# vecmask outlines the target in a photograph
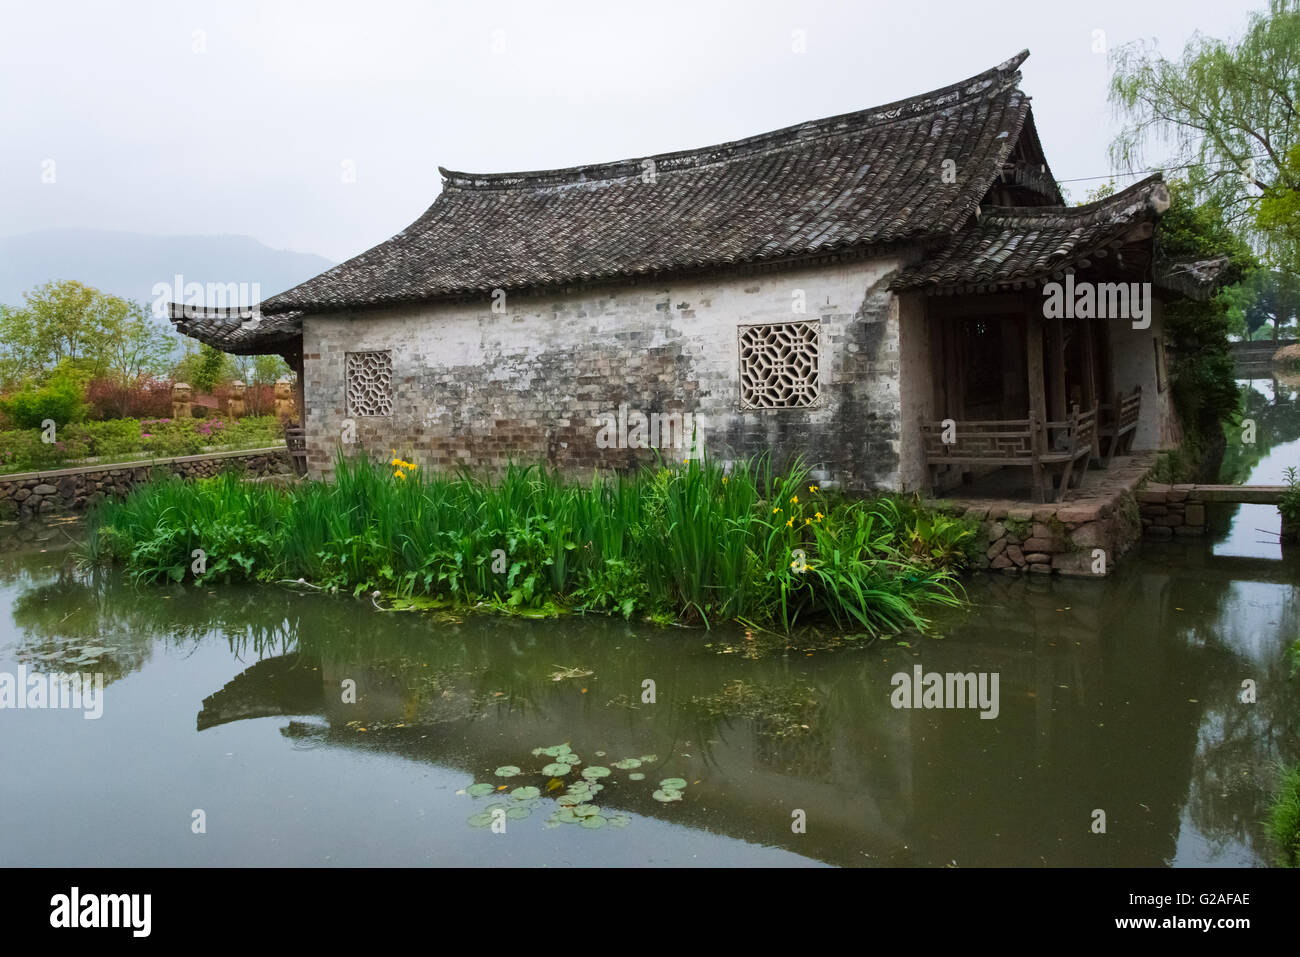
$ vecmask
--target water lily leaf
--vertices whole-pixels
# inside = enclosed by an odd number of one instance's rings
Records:
[[[602,815],[587,816],[580,821],[580,825],[585,828],[594,829],[604,827],[608,821]]]
[[[559,796],[556,800],[558,805],[571,807],[576,806],[589,799],[589,795],[579,795],[568,794]]]
[[[532,812],[530,808],[521,806],[512,808],[506,811],[506,817],[511,819],[518,820],[524,819],[530,816]]]
[[[588,766],[581,772],[582,777],[590,781],[610,775],[611,771],[607,768],[599,766]]]
[[[472,816],[466,820],[471,827],[481,828],[490,826],[493,820],[493,814],[486,812],[482,812]]]
[[[582,804],[573,808],[574,814],[579,817],[590,817],[599,813],[599,809],[592,805],[586,804]]]
[[[539,797],[541,792],[537,787],[531,786],[524,786],[514,789],[511,793],[512,800],[521,801],[532,800]]]
[[[640,772],[634,772],[629,774],[629,780],[636,781],[640,781],[645,779],[646,775]]]
[[[652,796],[655,800],[666,803],[671,802],[682,800],[682,791],[671,789],[661,789],[654,792]]]
[[[683,779],[679,778],[670,778],[661,780],[660,787],[665,790],[681,791],[687,786],[687,782]]]
[[[546,765],[542,770],[542,773],[554,777],[560,777],[566,775],[571,771],[571,765],[559,762]]]
[[[572,807],[559,807],[552,816],[552,819],[561,823],[572,823],[580,820]]]
[[[608,821],[609,825],[615,827],[626,827],[630,822],[630,817],[626,815],[616,815],[609,818]]]
[[[476,783],[467,788],[467,793],[473,797],[480,797],[490,793],[494,790],[494,785],[490,783]]]
[[[612,764],[612,766],[621,770],[631,770],[640,767],[642,762],[638,759],[634,758],[626,758]]]
[[[571,752],[571,748],[569,744],[565,744],[557,745],[557,753],[562,754]]]
[[[505,777],[511,777],[519,775],[521,773],[521,769],[516,766],[503,766],[496,769],[495,774],[496,776]]]
[[[546,753],[547,749],[539,747],[539,748],[533,748],[531,752],[534,757],[540,756]]]
[[[603,757],[607,754],[606,753],[605,751],[598,751],[594,752],[597,757]]]
[[[642,755],[639,760],[643,763],[654,763],[658,761],[657,755],[649,754],[651,755]]]

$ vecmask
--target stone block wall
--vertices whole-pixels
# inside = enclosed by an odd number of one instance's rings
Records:
[[[1097,575],[1094,549],[1105,551],[1104,574],[1109,574],[1115,561],[1141,537],[1141,527],[1137,505],[1131,493],[1123,492],[1108,500],[1074,504],[1068,502],[1037,505],[1012,505],[1004,502],[988,505],[943,503],[944,510],[979,523],[979,554],[974,567],[1005,574],[1028,574]]]
[[[311,477],[329,476],[338,449],[385,459],[395,452],[431,471],[466,467],[489,473],[510,462],[543,462],[586,476],[595,468],[627,468],[654,461],[654,450],[598,447],[599,416],[626,407],[645,413],[690,413],[698,419],[710,457],[722,461],[769,452],[778,466],[797,453],[819,468],[815,476],[827,486],[860,491],[898,487],[900,475],[899,301],[883,287],[897,260],[879,259],[742,275],[596,287],[547,296],[508,295],[499,313],[488,297],[476,302],[427,304],[304,318],[305,424]],[[740,409],[738,332],[741,325],[820,320],[819,401],[815,407],[751,411]],[[364,351],[391,351],[393,408],[388,416],[351,416],[345,392],[346,355]],[[663,458],[681,460],[682,451],[669,449]]]
[[[182,457],[151,462],[86,467],[0,477],[0,517],[13,516],[20,517],[53,512],[81,510],[107,497],[121,498],[135,485],[148,481],[161,471],[188,478],[211,477],[232,466],[240,468],[249,478],[292,474],[287,450],[256,450],[251,452],[219,453]]]
[[[1170,539],[1176,537],[1190,537],[1203,536],[1206,531],[1206,505],[1202,502],[1189,500],[1196,490],[1194,485],[1170,485],[1151,483],[1136,493],[1140,505],[1144,536],[1153,539]]]

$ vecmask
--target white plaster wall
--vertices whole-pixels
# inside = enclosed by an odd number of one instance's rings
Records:
[[[762,274],[587,289],[559,295],[507,297],[505,313],[493,313],[490,302],[446,303],[307,317],[304,322],[304,369],[306,418],[313,473],[327,473],[347,416],[343,382],[347,351],[393,350],[394,413],[391,417],[356,420],[358,441],[365,449],[386,455],[394,447],[436,467],[459,464],[499,464],[507,452],[523,462],[548,456],[560,464],[591,465],[600,413],[616,410],[619,400],[647,413],[673,407],[702,417],[708,446],[747,455],[763,448],[805,447],[829,485],[896,487],[899,479],[899,321],[893,298],[879,282],[898,265],[890,258]],[[820,404],[812,409],[748,411],[739,410],[738,326],[803,319],[821,320]],[[806,312],[793,312],[796,290],[802,291]]]
[[[1168,448],[1178,443],[1181,432],[1172,404],[1168,380],[1169,356],[1164,357],[1165,391],[1158,390],[1155,343],[1163,339],[1163,320],[1161,304],[1157,299],[1153,304],[1150,328],[1135,330],[1129,320],[1103,320],[1112,323],[1110,330],[1115,389],[1128,393],[1136,386],[1141,385],[1143,396],[1141,414],[1132,445],[1134,450],[1155,450]],[[1113,396],[1105,399],[1113,401]]]

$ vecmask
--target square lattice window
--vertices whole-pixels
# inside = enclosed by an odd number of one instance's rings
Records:
[[[747,409],[798,408],[813,406],[819,397],[819,321],[805,321],[777,324],[745,326],[739,329],[740,393],[741,407]]]
[[[358,416],[386,416],[392,413],[392,353],[387,351],[377,352],[351,352],[346,354],[346,389],[348,414]]]

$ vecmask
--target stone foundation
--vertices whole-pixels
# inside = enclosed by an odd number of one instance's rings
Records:
[[[131,463],[96,465],[34,473],[23,473],[0,477],[0,516],[27,516],[59,511],[79,511],[107,497],[121,498],[136,485],[164,472],[190,478],[213,476],[230,467],[237,467],[250,477],[291,474],[292,469],[287,450],[280,448],[213,453]]]
[[[1090,472],[1082,489],[1074,491],[1066,502],[1038,504],[1006,500],[986,501],[945,501],[932,503],[946,513],[960,515],[980,523],[979,552],[975,567],[1009,575],[1023,574],[1089,576],[1109,574],[1116,560],[1141,538],[1143,527],[1136,491],[1154,463],[1153,455],[1136,455],[1130,458],[1116,458],[1110,470]]]

